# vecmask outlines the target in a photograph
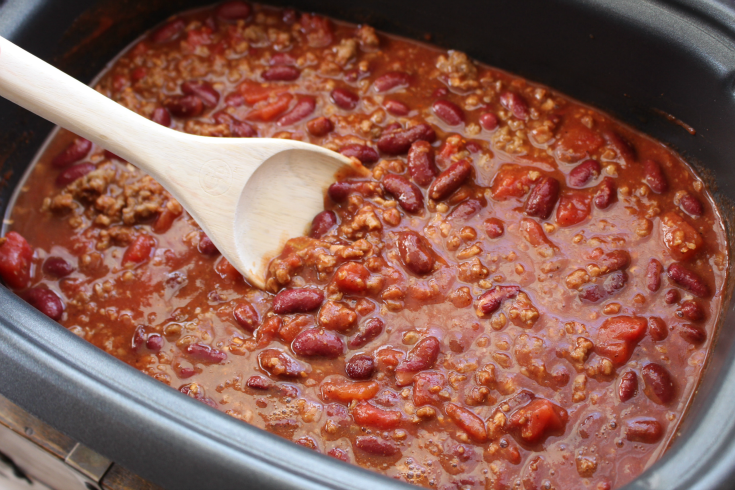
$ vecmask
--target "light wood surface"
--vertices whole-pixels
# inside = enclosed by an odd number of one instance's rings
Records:
[[[321,147],[298,141],[266,138],[214,138],[185,134],[159,125],[129,110],[18,47],[6,39],[0,38],[0,95],[48,120],[92,141],[137,166],[152,176],[172,194],[196,220],[226,258],[256,286],[263,288],[267,262],[288,238],[304,234],[313,217],[323,209],[324,192],[341,166],[348,165],[359,171],[365,171],[358,162]]]

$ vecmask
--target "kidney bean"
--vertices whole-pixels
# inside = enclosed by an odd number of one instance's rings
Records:
[[[298,122],[309,116],[316,108],[316,101],[313,97],[305,96],[299,98],[293,108],[278,119],[277,123],[279,127],[289,126]]]
[[[483,443],[487,441],[487,430],[484,421],[473,412],[467,409],[453,403],[446,403],[445,408],[446,413],[475,443]]]
[[[416,184],[423,186],[430,184],[438,172],[435,163],[435,153],[433,148],[429,142],[420,139],[412,144],[408,152],[407,164],[409,173]]]
[[[584,284],[580,289],[578,293],[580,300],[592,303],[596,303],[602,300],[607,296],[604,290],[599,285],[593,284]]]
[[[595,352],[599,355],[606,357],[616,366],[622,366],[630,359],[636,346],[645,334],[648,322],[645,318],[629,316],[619,316],[606,319],[599,328],[597,334],[597,340],[595,343]]]
[[[201,362],[208,364],[218,364],[224,362],[227,358],[227,354],[224,352],[207,345],[199,343],[196,343],[187,345],[184,351],[191,360]]]
[[[176,39],[184,30],[186,26],[186,22],[182,18],[177,18],[170,21],[152,32],[150,36],[151,41],[154,43],[162,44]]]
[[[595,206],[599,209],[606,209],[617,200],[617,187],[613,178],[611,177],[605,177],[599,185],[593,199]]]
[[[485,231],[489,238],[494,239],[498,238],[504,234],[504,224],[501,219],[495,218],[487,218],[483,223]]]
[[[55,183],[57,186],[63,188],[80,178],[96,169],[95,165],[89,162],[84,162],[70,167],[62,171],[56,178]]]
[[[57,294],[51,290],[39,287],[35,287],[29,289],[23,293],[22,298],[32,306],[53,320],[60,320],[65,309],[64,304]]]
[[[399,234],[397,244],[401,259],[405,267],[410,271],[419,276],[430,273],[433,269],[435,261],[431,248],[419,234],[413,231],[406,231]]]
[[[641,374],[643,378],[645,386],[644,391],[647,396],[653,401],[658,404],[664,405],[669,403],[674,399],[676,390],[671,376],[666,368],[656,363],[649,363],[643,367]]]
[[[394,429],[400,425],[402,418],[401,412],[392,410],[383,410],[365,401],[359,401],[352,410],[352,415],[355,423],[361,426],[369,426],[378,428],[384,430]]]
[[[194,95],[183,95],[181,96],[173,96],[167,99],[164,104],[166,108],[173,116],[181,118],[191,118],[199,116],[204,111],[204,105],[201,99]]]
[[[697,274],[689,270],[677,263],[673,263],[668,268],[667,274],[672,281],[679,286],[697,296],[703,298],[709,296],[709,288]]]
[[[682,209],[689,214],[694,217],[701,217],[704,213],[703,205],[697,198],[686,192],[680,199],[679,204]]]
[[[122,260],[122,265],[139,264],[148,260],[152,255],[156,245],[156,240],[149,235],[142,234],[135,237],[124,252]]]
[[[500,102],[502,106],[508,110],[517,118],[523,120],[527,119],[529,115],[529,108],[527,103],[523,97],[518,94],[511,92],[505,92],[500,95]]]
[[[333,131],[334,126],[331,120],[326,117],[322,116],[311,120],[307,124],[307,129],[309,133],[316,137],[322,137]]]
[[[568,182],[571,187],[584,187],[589,181],[599,177],[601,170],[601,166],[596,160],[588,159],[583,162],[571,171],[568,176]]]
[[[43,272],[47,275],[56,278],[60,278],[65,277],[72,273],[75,269],[66,260],[60,257],[56,257],[52,256],[47,258],[44,262],[42,268]]]
[[[218,255],[219,251],[215,245],[209,237],[204,234],[200,239],[198,246],[198,251],[202,254],[206,256],[211,256]]]
[[[337,218],[335,213],[330,210],[326,210],[317,214],[314,219],[313,219],[309,236],[315,238],[321,238],[330,230],[337,225]]]
[[[384,322],[379,318],[371,318],[366,320],[352,339],[348,343],[348,347],[351,349],[358,349],[362,347],[378,337],[383,332],[384,326]]]
[[[601,132],[603,137],[609,145],[613,147],[618,154],[626,163],[635,161],[636,157],[635,149],[632,146],[627,140],[617,133],[609,129],[605,129]]]
[[[623,271],[615,271],[606,277],[603,283],[603,289],[607,295],[613,295],[624,287],[627,282],[628,278],[627,274]]]
[[[498,127],[499,123],[497,116],[493,113],[484,113],[479,117],[479,122],[482,128],[488,131],[494,131]]]
[[[658,163],[650,159],[648,159],[643,162],[644,177],[647,184],[655,193],[665,193],[668,189],[668,183],[661,167]]]
[[[635,442],[639,442],[648,444],[652,444],[661,440],[664,431],[660,423],[655,419],[646,417],[642,417],[626,421],[625,426],[625,436],[628,441]]]
[[[345,293],[352,294],[364,294],[367,290],[367,282],[371,274],[364,265],[356,262],[347,262],[338,268],[334,277],[335,282],[339,290]]]
[[[663,267],[661,263],[657,259],[653,258],[649,262],[646,272],[646,281],[647,287],[651,292],[655,292],[659,290],[661,283],[661,275],[663,271]]]
[[[411,82],[411,76],[404,72],[392,71],[384,74],[379,77],[374,81],[373,86],[376,92],[381,93],[387,92],[394,89],[402,89],[409,86]]]
[[[481,211],[484,205],[479,200],[471,198],[462,202],[453,209],[447,216],[447,221],[460,222],[464,222]]]
[[[294,65],[298,62],[293,56],[287,53],[281,53],[274,53],[271,57],[270,62],[269,60],[270,65]]]
[[[158,353],[162,349],[164,342],[163,337],[156,333],[151,333],[148,337],[145,344],[147,349],[154,353]]]
[[[183,386],[178,389],[183,394],[187,396],[205,404],[217,410],[217,403],[211,398],[204,395],[204,388],[196,383],[192,383]]]
[[[30,279],[30,272],[33,255],[33,251],[28,243],[23,236],[13,230],[5,235],[5,240],[0,247],[0,276],[10,288],[17,289],[22,289],[28,286]]]
[[[419,188],[404,177],[394,174],[387,174],[383,179],[382,184],[387,193],[393,196],[402,208],[409,213],[417,213],[423,209],[423,196]]]
[[[358,104],[360,99],[358,95],[351,91],[343,88],[336,88],[330,94],[331,98],[335,105],[344,110],[352,110],[356,108]]]
[[[244,300],[241,302],[237,303],[233,309],[233,315],[236,321],[241,327],[250,332],[254,332],[259,323],[259,317],[258,313],[252,305],[252,304]]]
[[[350,459],[348,453],[343,449],[335,447],[331,449],[327,452],[327,455],[344,462],[349,463]]]
[[[345,371],[348,377],[355,380],[365,380],[371,377],[375,369],[375,363],[373,357],[367,354],[358,354],[351,357],[345,364]]]
[[[132,341],[132,349],[137,350],[141,348],[145,342],[146,338],[146,333],[144,325],[138,325],[135,330],[133,334]]]
[[[472,166],[468,160],[464,159],[456,162],[442,172],[438,176],[429,189],[429,197],[434,200],[438,201],[447,198],[465,182],[472,172]]]
[[[428,336],[418,341],[408,353],[405,359],[401,360],[396,368],[396,383],[400,386],[405,386],[411,383],[414,375],[420,371],[426,370],[432,368],[436,361],[440,352],[440,342],[436,337]]]
[[[600,260],[601,268],[601,272],[604,274],[615,271],[627,269],[630,264],[630,254],[624,250],[614,250],[603,255]]]
[[[233,21],[243,19],[247,19],[251,13],[251,6],[246,2],[238,0],[233,0],[224,2],[218,6],[214,14],[220,19],[228,21]]]
[[[317,48],[326,47],[332,43],[333,37],[332,28],[329,19],[318,15],[313,14],[303,13],[300,19],[300,26],[302,31],[306,36],[306,41],[310,47]]]
[[[705,313],[704,309],[698,302],[691,300],[687,300],[681,304],[680,311],[680,315],[684,318],[688,320],[696,322],[705,319]]]
[[[531,192],[525,204],[525,213],[529,216],[537,217],[545,220],[550,216],[559,197],[560,184],[554,177],[543,177]]]
[[[667,327],[665,323],[661,318],[657,317],[650,317],[647,322],[648,332],[651,337],[654,341],[661,341],[666,339],[668,335],[668,331]]]
[[[490,315],[499,309],[503,301],[514,298],[517,296],[520,291],[520,286],[497,286],[486,292],[479,297],[476,310],[478,317],[485,317]]]
[[[338,203],[346,200],[349,195],[353,193],[361,193],[360,191],[364,183],[365,182],[343,181],[337,181],[329,186],[327,193],[331,200]]]
[[[409,106],[402,102],[393,99],[385,100],[383,104],[387,112],[393,115],[401,117],[409,114],[410,110]]]
[[[319,328],[310,328],[299,333],[294,339],[291,345],[293,352],[302,357],[324,357],[330,359],[338,358],[344,351],[344,344],[341,338],[335,333]]]
[[[358,159],[362,164],[371,164],[376,162],[379,160],[379,156],[376,150],[366,145],[358,144],[351,144],[344,146],[340,149],[340,153],[348,157],[353,157]]]
[[[152,121],[161,125],[165,127],[171,127],[171,117],[169,112],[166,108],[162,107],[156,107],[152,113],[151,118]]]
[[[296,313],[304,313],[312,311],[318,308],[324,302],[324,292],[318,289],[312,288],[295,288],[282,290],[274,297],[273,304],[273,311],[278,314],[282,315]]]
[[[707,337],[706,331],[701,327],[689,324],[682,324],[677,326],[676,330],[681,338],[690,343],[695,345],[703,343]]]
[[[380,137],[377,144],[379,150],[389,155],[399,155],[407,152],[412,144],[417,141],[422,140],[431,143],[436,140],[436,133],[428,124],[419,124],[408,129],[389,131],[384,131]]]
[[[248,378],[245,385],[252,389],[261,390],[267,390],[271,388],[273,384],[270,380],[263,376],[259,375],[253,375]]]
[[[664,299],[666,304],[669,305],[677,303],[680,299],[680,293],[675,289],[669,289],[665,294]]]
[[[450,126],[457,126],[464,123],[465,118],[464,113],[460,107],[453,103],[443,99],[441,99],[434,102],[432,106],[433,112],[445,123]]]
[[[199,98],[206,107],[210,108],[214,107],[219,103],[220,95],[211,84],[205,81],[187,81],[181,84],[181,90],[184,95],[193,95]]]
[[[621,402],[626,402],[637,394],[638,390],[638,379],[636,373],[632,371],[627,371],[621,376],[618,388],[618,394]]]
[[[293,358],[286,353],[279,349],[272,348],[261,351],[258,357],[258,361],[262,369],[272,376],[280,376],[298,378],[306,377],[311,370],[310,366],[299,361]]]
[[[113,153],[108,150],[104,150],[103,155],[104,153],[105,158],[107,158],[111,160],[125,161],[124,159],[117,155]]]
[[[90,141],[80,137],[78,137],[56,156],[51,162],[51,166],[58,168],[66,167],[86,157],[92,148],[92,144]]]
[[[277,65],[267,69],[261,74],[261,78],[266,81],[292,81],[298,79],[300,75],[300,71],[294,66],[282,65]]]
[[[359,449],[372,455],[388,457],[389,456],[393,456],[399,453],[399,448],[394,443],[381,439],[376,436],[369,435],[371,436],[357,436],[355,439],[355,446]]]
[[[562,194],[556,213],[556,220],[559,225],[563,227],[575,225],[585,220],[590,214],[590,197],[587,191],[569,191]]]

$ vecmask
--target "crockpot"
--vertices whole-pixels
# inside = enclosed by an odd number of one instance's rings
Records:
[[[709,0],[509,0],[397,1],[285,0],[290,6],[358,23],[368,23],[381,30],[432,42],[442,47],[463,50],[472,57],[552,87],[603,110],[672,146],[693,164],[713,192],[731,233],[735,220],[730,194],[735,187],[735,32],[735,5]],[[168,388],[82,340],[37,312],[4,287],[0,287],[0,393],[47,423],[152,482],[171,489],[258,488],[266,489],[411,488],[405,484],[329,458],[243,423]],[[0,34],[86,83],[90,81],[114,56],[141,33],[178,11],[206,4],[206,0],[0,0]],[[701,383],[674,441],[665,456],[625,489],[722,489],[735,487],[735,316],[729,279],[719,329],[719,335]],[[0,208],[4,214],[16,184],[52,129],[52,125],[4,100],[0,100]]]

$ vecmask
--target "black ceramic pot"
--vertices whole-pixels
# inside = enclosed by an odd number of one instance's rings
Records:
[[[428,33],[437,45],[462,50],[477,59],[550,86],[605,111],[674,147],[694,164],[717,198],[719,206],[732,232],[735,153],[735,10],[732,5],[706,0],[454,0],[450,2],[378,0],[348,2],[337,0],[286,0],[290,5],[354,22],[367,22],[381,30],[421,39]],[[232,489],[412,488],[404,484],[321,455],[250,426],[184,396],[111,357],[51,321],[0,286],[0,393],[55,427],[143,477],[170,489]],[[175,12],[207,3],[201,0],[0,0],[0,34],[87,83],[109,60],[137,36]],[[625,489],[735,489],[735,319],[730,295],[733,281],[729,281],[718,339],[697,395],[671,448],[661,460]],[[6,101],[0,100],[0,211],[4,212],[14,187],[53,126]],[[661,114],[671,114],[697,130],[694,136]]]

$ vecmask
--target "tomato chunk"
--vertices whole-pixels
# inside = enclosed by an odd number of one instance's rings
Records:
[[[139,264],[149,260],[156,245],[156,242],[154,238],[148,235],[143,234],[137,236],[131,243],[126,250],[123,256],[122,265]]]
[[[597,337],[595,344],[595,351],[599,354],[611,360],[615,366],[622,366],[629,360],[637,344],[643,337],[646,331],[647,320],[641,317],[621,316],[606,319],[598,330]]]
[[[535,399],[525,406],[513,413],[509,420],[509,427],[518,431],[520,438],[525,442],[531,444],[540,442],[551,434],[563,432],[568,420],[568,414],[564,409],[548,400],[547,399]]]
[[[664,244],[676,260],[687,260],[694,256],[701,248],[703,244],[703,240],[701,236],[689,222],[673,211],[664,214],[661,218],[661,227]]]
[[[12,231],[6,235],[4,243],[0,247],[0,276],[8,286],[14,289],[22,289],[28,286],[30,279],[30,275],[33,252],[25,238],[16,232]]]

